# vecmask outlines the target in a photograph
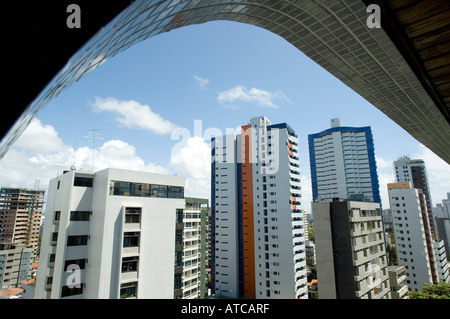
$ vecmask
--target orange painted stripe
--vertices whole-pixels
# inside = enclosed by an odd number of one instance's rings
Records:
[[[251,146],[251,125],[245,125],[241,127],[242,175],[242,179],[243,211],[243,234],[244,280],[244,297],[253,299],[256,297],[255,284],[255,258],[254,235],[253,192],[252,177],[253,179],[251,157],[252,153]]]

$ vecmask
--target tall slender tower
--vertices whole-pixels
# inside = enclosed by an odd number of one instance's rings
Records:
[[[436,237],[438,237],[436,228],[435,221],[432,211],[432,202],[430,189],[425,162],[421,159],[411,159],[407,156],[403,156],[403,157],[394,162],[394,170],[396,178],[396,182],[410,182],[413,188],[421,189],[425,197],[426,201],[426,206],[430,229],[432,234]]]
[[[370,127],[353,127],[341,126],[341,121],[338,119],[331,119],[331,128],[315,134],[308,135],[313,198],[313,201],[321,200],[330,202],[334,198],[338,198],[349,199],[353,198],[362,199],[377,203],[381,203],[377,170],[374,152],[374,143]]]
[[[217,296],[255,298],[307,298],[307,289],[304,223],[304,216],[300,204],[301,193],[298,148],[298,139],[293,130],[285,123],[272,125],[265,116],[251,118],[249,125],[243,125],[238,135],[230,134],[213,138],[211,143],[212,155],[211,185],[212,189],[211,212],[211,252],[212,294]]]
[[[398,261],[399,265],[406,266],[407,283],[411,290],[423,290],[423,283],[437,283],[438,280],[435,265],[433,251],[433,242],[428,222],[428,218],[425,203],[425,197],[421,189],[417,189],[412,187],[410,182],[400,182],[396,183],[390,183],[387,185],[392,216]]]

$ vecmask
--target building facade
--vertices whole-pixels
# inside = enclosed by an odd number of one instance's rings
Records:
[[[30,190],[22,188],[2,188],[0,194],[0,249],[7,249],[16,246],[24,246],[36,249],[38,245],[39,233],[40,224],[41,224],[42,209],[45,191],[41,190]]]
[[[443,241],[447,255],[450,255],[450,218],[435,218],[437,230],[439,235],[439,239]]]
[[[443,240],[439,240],[441,241],[437,241],[433,242],[433,247],[434,261],[436,269],[437,276],[438,278],[438,282],[445,283],[449,283],[450,281],[450,272],[444,242]]]
[[[293,130],[285,123],[272,125],[266,117],[251,118],[249,125],[242,125],[240,133],[214,137],[211,142],[212,156],[211,181],[211,287],[213,295],[225,297],[264,298],[307,298],[307,286],[305,245],[304,216],[301,207],[301,193],[298,148],[298,139]]]
[[[50,181],[42,241],[40,260],[35,290],[35,298],[79,298],[102,299],[131,298],[150,298],[171,299],[175,297],[175,261],[176,223],[177,211],[181,212],[185,209],[184,188],[185,181],[183,177],[115,169],[106,169],[93,173],[74,171],[68,171]]]
[[[208,297],[208,271],[209,248],[208,237],[209,229],[208,225],[209,199],[193,198],[185,198],[186,203],[184,210],[177,210],[175,253],[175,289],[174,298],[179,299],[204,299]]]
[[[438,279],[435,266],[431,232],[429,227],[427,209],[425,204],[426,198],[420,189],[412,188],[410,181],[409,182],[391,183],[387,185],[391,210],[393,219],[393,224],[397,255],[398,265],[405,266],[407,279],[407,284],[410,290],[417,291],[422,290],[424,283],[430,284],[438,282]]]
[[[432,234],[436,237],[438,237],[436,228],[435,221],[433,214],[433,208],[429,183],[427,173],[426,166],[424,161],[420,159],[411,159],[407,156],[403,156],[403,157],[394,162],[394,171],[396,178],[396,182],[410,182],[413,188],[421,189],[425,197],[430,230]]]
[[[387,261],[380,207],[378,203],[358,201],[350,201],[342,199],[335,199],[331,202],[312,202],[312,208],[314,219],[314,231],[316,250],[318,293],[319,299],[390,299],[390,288],[387,267]]]
[[[377,170],[374,152],[374,144],[371,129],[370,127],[351,127],[341,126],[341,121],[338,119],[331,119],[331,128],[315,134],[308,135],[313,201],[321,200],[330,201],[334,198],[342,198],[346,199],[355,198],[364,198],[372,202],[381,203]]]
[[[13,287],[20,287],[20,283],[24,280],[28,280],[31,276],[32,265],[35,251],[34,247],[27,247],[23,245],[9,249],[0,250],[0,289],[4,288]]]
[[[406,281],[406,277],[405,266],[388,266],[389,279],[391,290],[391,299],[408,299],[408,287],[405,283]]]

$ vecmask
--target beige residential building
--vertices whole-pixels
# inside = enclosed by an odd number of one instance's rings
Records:
[[[2,188],[0,194],[0,249],[8,249],[12,247],[22,245],[36,249],[38,245],[39,231],[42,213],[42,208],[44,201],[44,195],[45,191],[41,190],[30,190],[22,188]]]
[[[316,252],[318,289],[319,299],[390,299],[390,290],[387,269],[387,262],[380,208],[380,204],[371,202],[357,201],[349,201],[341,199],[335,199],[331,202],[312,202],[312,208],[314,219],[314,229]]]
[[[406,284],[406,275],[405,266],[388,266],[388,273],[391,290],[391,299],[408,299],[408,287]]]

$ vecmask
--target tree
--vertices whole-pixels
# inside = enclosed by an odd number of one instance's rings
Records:
[[[440,283],[436,285],[428,284],[424,284],[423,290],[419,291],[410,291],[409,294],[409,298],[412,299],[450,299],[450,283]]]

